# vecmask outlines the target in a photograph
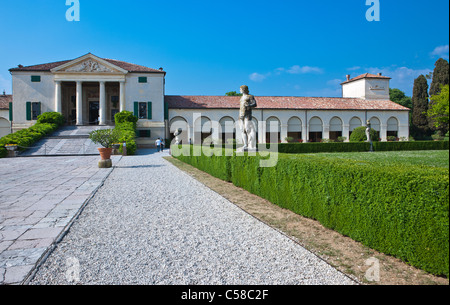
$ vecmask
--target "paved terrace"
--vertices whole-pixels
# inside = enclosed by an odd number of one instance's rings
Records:
[[[84,157],[50,157],[10,158],[0,159],[0,284],[20,284],[33,271],[35,267],[47,254],[68,229],[74,218],[110,173],[112,169],[99,169],[97,165],[99,157],[82,156]],[[113,156],[113,162],[118,162],[121,156]]]

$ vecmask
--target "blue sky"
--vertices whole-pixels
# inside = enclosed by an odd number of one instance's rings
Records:
[[[366,0],[278,1],[214,1],[80,0],[80,22],[66,21],[66,0],[0,0],[0,90],[12,91],[9,69],[18,65],[30,65],[77,58],[90,52],[100,57],[121,60],[154,68],[163,67],[166,72],[166,95],[223,95],[229,91],[238,91],[241,85],[248,84],[253,95],[294,96],[341,96],[340,83],[345,80],[345,74],[379,73],[392,77],[391,87],[399,88],[411,96],[414,77],[433,71],[435,61],[440,57],[449,59],[449,0],[380,0],[380,22],[367,22],[366,17]]]

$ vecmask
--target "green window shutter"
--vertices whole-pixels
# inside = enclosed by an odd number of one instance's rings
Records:
[[[167,102],[165,102],[164,105],[164,119],[167,120],[169,119],[169,106]]]
[[[41,76],[31,76],[31,82],[41,82]]]
[[[32,106],[31,102],[26,102],[26,120],[30,121],[31,119],[32,121]]]
[[[139,77],[138,80],[139,83],[147,83],[147,77]]]
[[[38,102],[38,115],[37,113],[38,116],[42,114],[42,109],[41,102]]]
[[[148,102],[147,108],[148,114],[148,115],[147,119],[150,120],[152,119],[152,102]]]
[[[139,118],[139,104],[138,102],[134,102],[134,115]]]
[[[13,104],[11,101],[9,104],[9,119],[12,123],[13,119]]]
[[[147,137],[150,138],[151,136],[151,130],[147,130],[146,133],[147,133]]]

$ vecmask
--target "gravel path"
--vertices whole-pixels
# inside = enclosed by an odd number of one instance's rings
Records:
[[[355,284],[354,282],[279,232],[260,222],[160,157],[166,154],[153,154],[122,158],[103,186],[89,203],[70,231],[41,267],[30,284],[135,284],[202,285],[226,285]]]

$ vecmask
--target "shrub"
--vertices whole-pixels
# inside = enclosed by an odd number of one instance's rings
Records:
[[[362,142],[367,141],[366,130],[367,127],[362,126],[354,129],[350,137],[349,141],[352,142]],[[370,130],[370,136],[372,140],[372,142],[378,141],[378,138],[376,130],[375,131],[372,127]]]
[[[39,140],[43,137],[55,131],[59,127],[57,124],[49,123],[36,123],[35,125],[26,129],[23,129],[11,134],[5,136],[0,139],[0,157],[5,157],[6,155],[1,148],[2,148],[7,144],[15,144],[19,146],[19,150],[24,150],[32,146],[35,142]]]
[[[63,115],[59,113],[55,112],[47,112],[38,116],[38,118],[37,123],[42,124],[46,123],[55,124],[59,127],[65,124],[65,119]]]
[[[89,136],[93,143],[102,145],[105,148],[111,148],[113,143],[117,143],[118,142],[121,135],[120,131],[119,131],[115,129],[101,129],[99,130],[95,130],[90,133]]]
[[[127,155],[134,155],[137,149],[137,145],[135,140],[136,136],[136,131],[138,118],[130,111],[123,111],[116,114],[115,117],[115,121],[116,125],[115,129],[119,131],[120,135],[117,142],[119,143],[126,143]],[[123,154],[123,144],[120,147],[119,151]]]
[[[136,128],[136,124],[138,120],[138,119],[132,112],[128,111],[123,111],[121,112],[116,114],[115,117],[115,123],[120,125],[127,122],[132,123],[134,123],[134,128]]]

